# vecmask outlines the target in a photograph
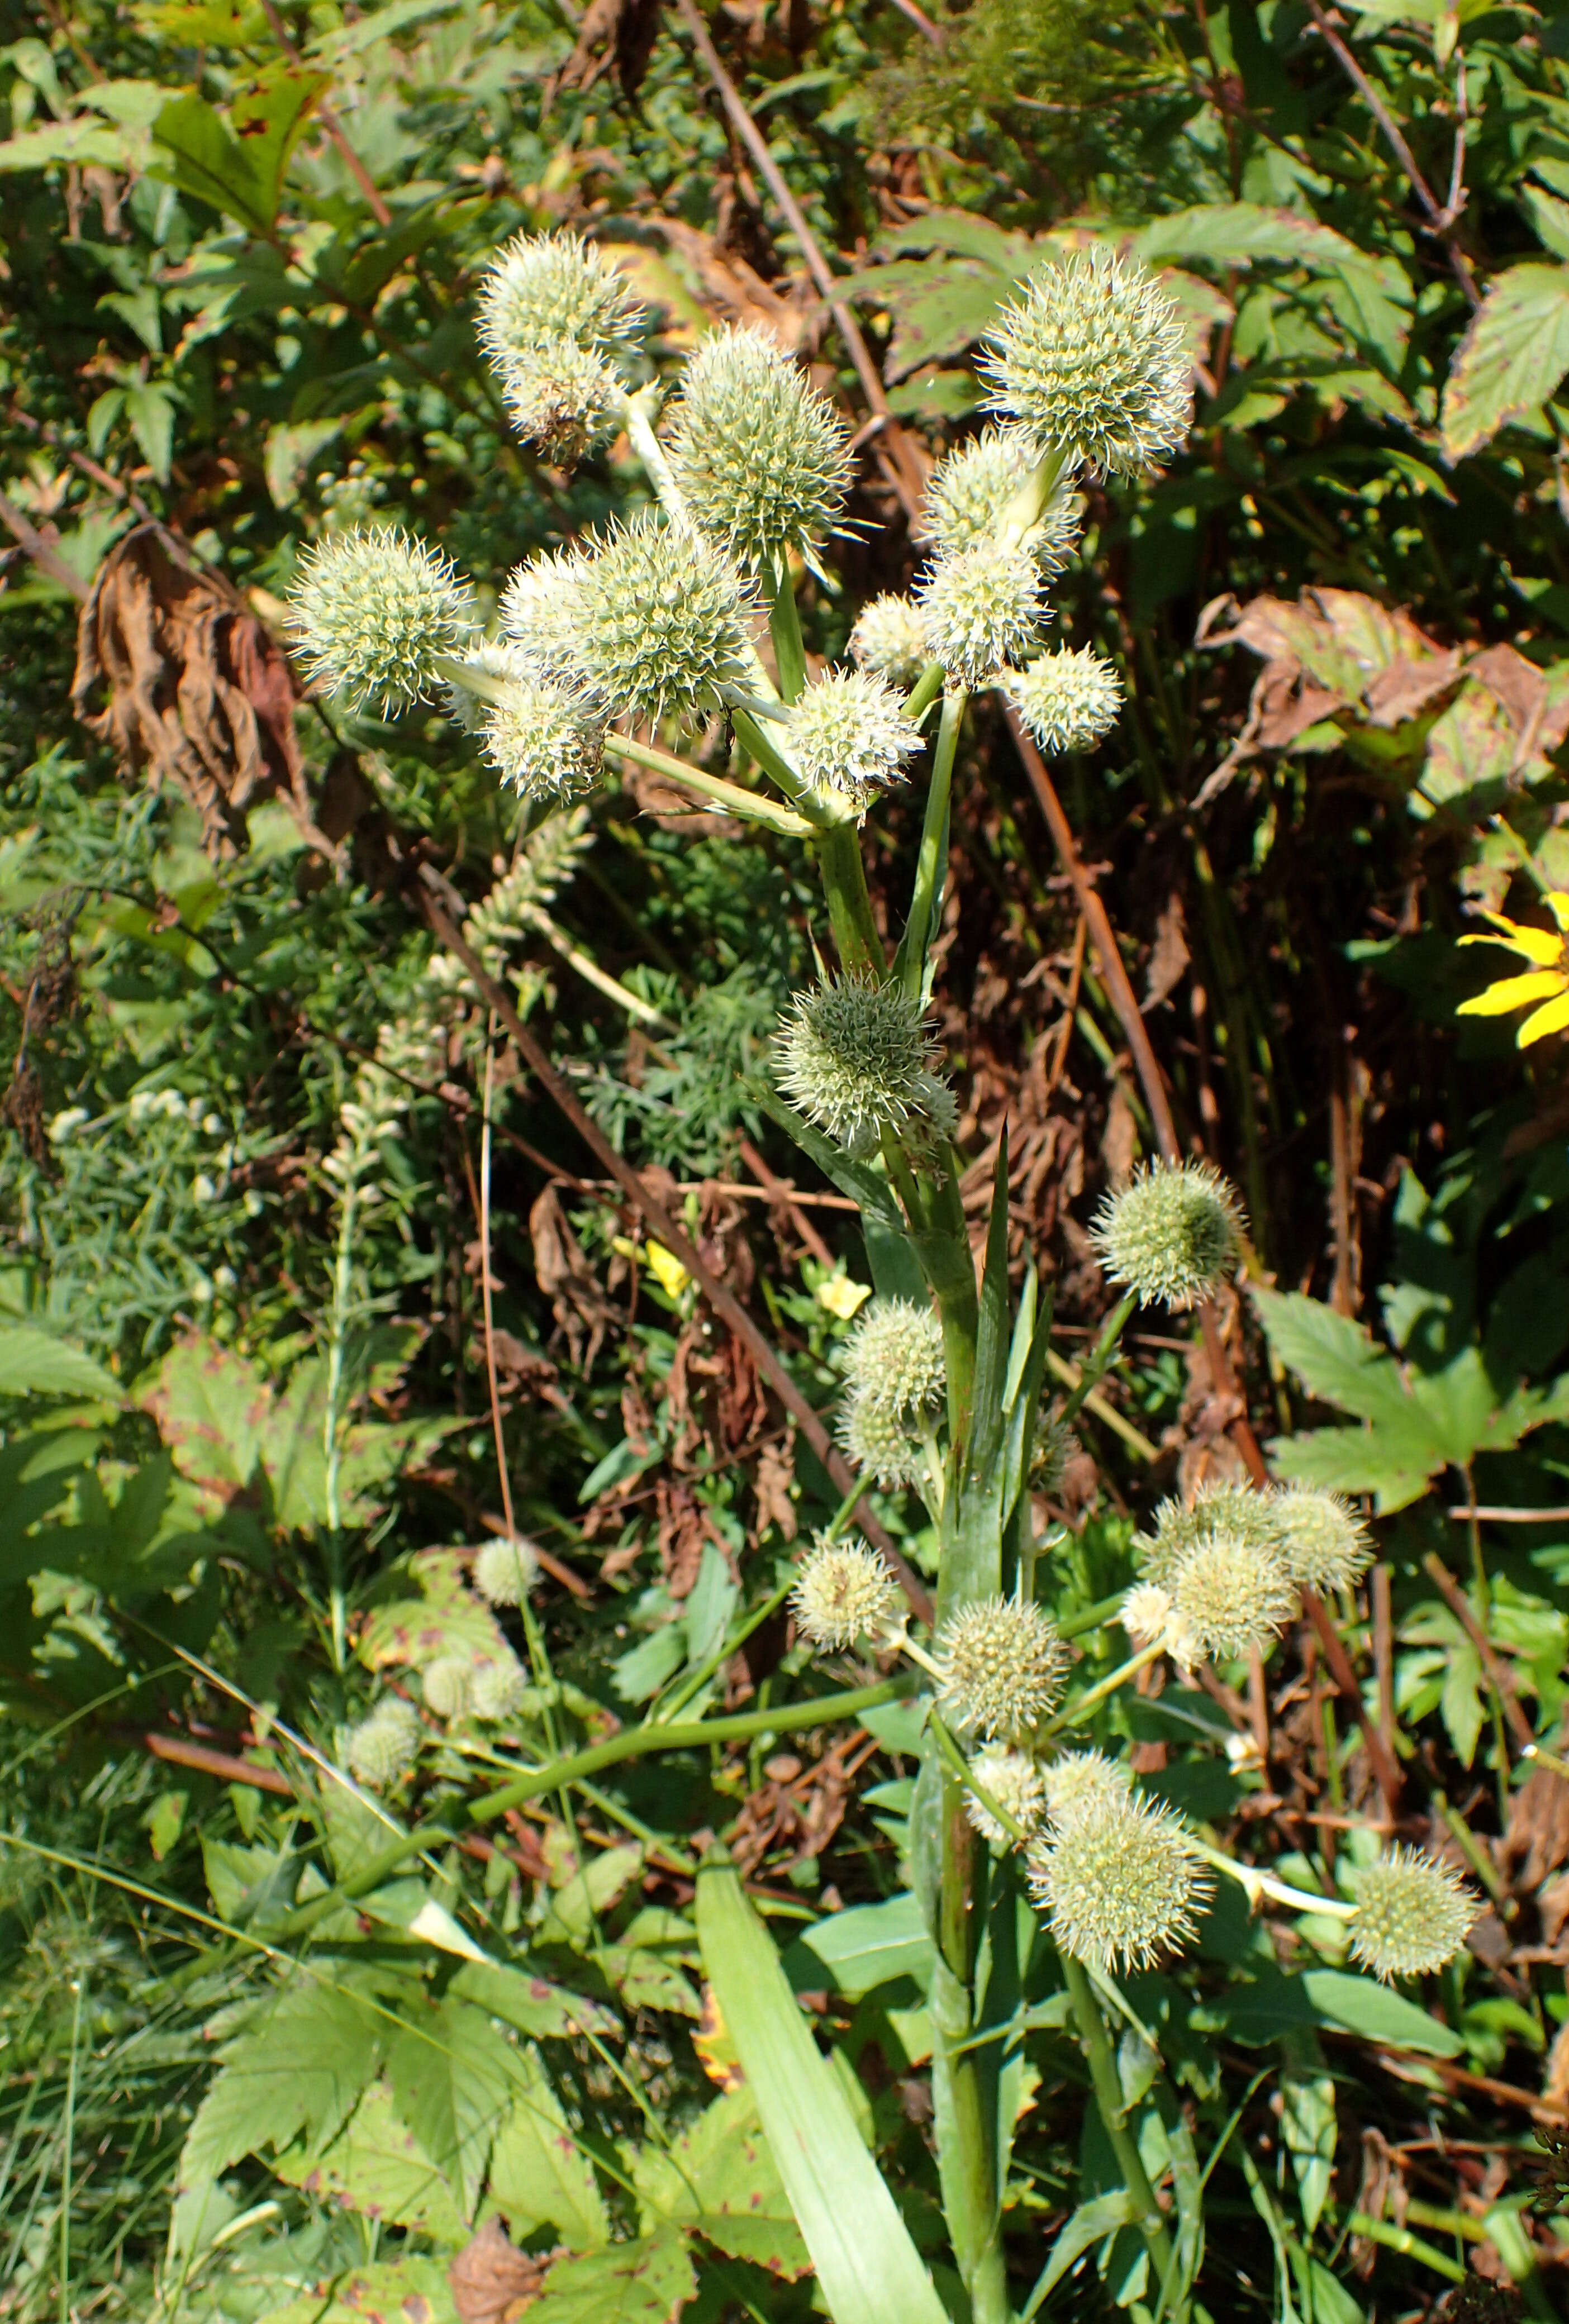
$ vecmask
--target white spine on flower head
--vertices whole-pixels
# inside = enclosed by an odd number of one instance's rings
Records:
[[[502,387],[507,409],[520,434],[556,459],[568,460],[617,425],[624,393],[619,365],[641,334],[642,313],[625,280],[602,253],[568,234],[519,237],[499,253],[486,271],[478,301],[477,335]]]
[[[1033,556],[1022,547],[1004,554],[983,542],[951,558],[942,558],[919,578],[915,594],[928,653],[955,683],[972,690],[989,682],[999,671],[1026,659],[1049,614],[1044,586]]]
[[[984,1746],[970,1761],[970,1774],[995,1805],[1006,1812],[1027,1841],[1040,1826],[1045,1797],[1041,1775],[1033,1760],[1026,1754],[1004,1744]],[[964,1810],[971,1825],[989,1841],[1001,1848],[1019,1843],[1019,1834],[1010,1830],[974,1791],[965,1791]]]
[[[1218,1533],[1193,1548],[1176,1568],[1171,1585],[1173,1623],[1192,1637],[1207,1658],[1232,1658],[1265,1646],[1289,1623],[1299,1608],[1297,1590],[1281,1558],[1269,1544]]]
[[[853,975],[828,979],[812,991],[798,995],[776,1043],[776,1074],[780,1086],[809,1119],[854,1155],[873,1151],[881,1130],[928,1130],[938,1136],[951,1135],[956,1114],[951,1093],[933,1071],[940,1055],[918,1005],[898,982]]]
[[[1103,1972],[1149,1969],[1196,1935],[1198,1915],[1213,1892],[1213,1882],[1177,1816],[1165,1805],[1092,1787],[1051,1819],[1045,1842],[1029,1851],[1029,1886],[1061,1950]]]
[[[961,1731],[1016,1739],[1032,1730],[1059,1700],[1069,1660],[1066,1646],[1046,1614],[1035,1603],[998,1596],[960,1606],[945,1622],[936,1639],[939,1701]]]
[[[694,523],[738,564],[754,571],[779,570],[791,550],[809,558],[843,513],[852,472],[848,429],[779,343],[759,328],[732,327],[704,340],[690,361],[671,420],[669,456],[671,473]]]
[[[1423,1975],[1441,1967],[1460,1950],[1481,1909],[1481,1899],[1453,1868],[1429,1853],[1398,1846],[1348,1875],[1356,1911],[1348,1927],[1352,1956],[1386,1982],[1392,1977]]]
[[[1280,1552],[1294,1582],[1322,1595],[1352,1588],[1372,1560],[1372,1545],[1366,1527],[1343,1498],[1331,1492],[1279,1486],[1268,1498]]]
[[[990,407],[1028,430],[1041,450],[1062,449],[1105,475],[1141,471],[1179,447],[1186,439],[1191,408],[1191,368],[1177,309],[1142,266],[1124,263],[1102,246],[1072,254],[1039,272],[988,336],[980,370],[991,387]]]
[[[854,1394],[843,1405],[836,1425],[837,1438],[852,1466],[868,1475],[884,1490],[894,1490],[922,1483],[928,1471],[927,1452],[920,1437],[903,1418]]]
[[[903,778],[905,763],[923,747],[921,735],[906,714],[903,700],[882,678],[863,670],[829,672],[809,683],[790,708],[787,737],[793,761],[804,780],[821,794],[843,799],[863,813],[875,795]]]
[[[1095,1749],[1062,1754],[1047,1764],[1043,1775],[1046,1813],[1050,1821],[1069,1821],[1089,1802],[1126,1800],[1132,1793],[1132,1776],[1126,1766]]]
[[[523,441],[534,443],[549,460],[564,466],[573,466],[591,446],[616,433],[622,422],[624,393],[614,372],[595,353],[563,339],[529,357],[514,357],[501,371],[503,402],[514,428]]]
[[[349,1732],[347,1754],[350,1773],[365,1788],[380,1791],[392,1788],[414,1763],[423,1731],[418,1712],[400,1697],[383,1696],[367,1717]]]
[[[864,1307],[844,1342],[839,1358],[854,1395],[870,1406],[910,1421],[939,1413],[946,1397],[946,1378],[942,1324],[932,1307],[905,1299],[875,1297]]]
[[[883,1557],[858,1536],[835,1542],[819,1536],[803,1563],[790,1599],[797,1627],[814,1646],[830,1651],[843,1650],[896,1624],[901,1601],[895,1578]]]
[[[887,680],[891,685],[907,690],[912,687],[931,658],[919,613],[909,597],[886,594],[871,601],[863,610],[852,630],[847,650],[858,667]]]
[[[394,528],[354,529],[306,550],[286,621],[301,647],[310,678],[359,709],[376,703],[390,717],[436,694],[438,659],[463,656],[476,627],[473,596],[444,554]]]
[[[935,469],[926,487],[920,515],[920,533],[946,558],[997,539],[1016,499],[1038,464],[1039,455],[1027,430],[992,428],[950,453]],[[1077,533],[1082,503],[1065,479],[1053,487],[1040,513],[1023,533],[1023,542],[1034,558],[1043,581],[1063,570]]]
[[[1050,755],[1091,749],[1111,731],[1120,714],[1123,698],[1121,682],[1112,665],[1090,649],[1072,650],[1065,646],[1036,657],[1023,670],[1002,673],[1001,688],[1039,748]]]
[[[1170,1164],[1160,1160],[1138,1172],[1124,1189],[1105,1197],[1090,1233],[1110,1280],[1135,1291],[1140,1302],[1182,1311],[1203,1304],[1214,1296],[1236,1261],[1242,1224],[1241,1207],[1229,1184],[1207,1163]]]
[[[523,1537],[498,1537],[485,1543],[475,1556],[472,1571],[472,1582],[478,1594],[493,1606],[520,1606],[534,1588],[539,1570],[538,1554],[533,1544]]]
[[[575,698],[551,681],[509,683],[500,701],[486,703],[481,726],[484,753],[504,783],[530,800],[561,805],[582,799],[598,788],[603,773],[604,726],[583,717]]]

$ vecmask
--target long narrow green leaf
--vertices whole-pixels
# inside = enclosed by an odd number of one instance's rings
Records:
[[[1002,1439],[1004,1387],[1009,1358],[1008,1240],[1008,1141],[1005,1130],[999,1140],[981,1296],[975,1364],[974,1401],[969,1466],[973,1474],[988,1481]]]
[[[885,2183],[860,2136],[846,2098],[813,2039],[770,1940],[728,1858],[716,1855],[705,1861],[697,1880],[697,1918],[705,1970],[757,2104],[759,2116],[835,2324],[950,2324],[937,2292]]]

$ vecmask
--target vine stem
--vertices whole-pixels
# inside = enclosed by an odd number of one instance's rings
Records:
[[[1108,2032],[1088,1977],[1081,1963],[1065,1950],[1060,1957],[1070,2002],[1089,2067],[1098,2108],[1139,2224],[1161,2279],[1167,2280],[1175,2260],[1163,2215],[1126,2118],[1126,2107]]]

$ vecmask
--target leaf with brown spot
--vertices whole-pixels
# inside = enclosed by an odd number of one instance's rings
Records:
[[[458,2324],[512,2324],[538,2297],[555,2255],[536,2256],[521,2252],[511,2243],[499,2219],[492,2217],[450,2264],[448,2276]]]

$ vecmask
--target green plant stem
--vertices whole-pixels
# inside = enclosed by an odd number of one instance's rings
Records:
[[[1121,1335],[1139,1304],[1138,1293],[1131,1289],[1124,1295],[1108,1318],[1094,1347],[1079,1370],[1079,1381],[1070,1394],[1057,1417],[1059,1426],[1069,1426],[1103,1376],[1115,1352]]]
[[[70,2324],[69,2278],[69,2245],[70,2214],[73,2195],[74,2119],[79,2059],[79,2043],[85,1978],[75,1979],[69,2052],[61,2135],[62,2149],[60,2228],[59,2324]]]
[[[762,575],[762,585],[769,602],[770,628],[778,670],[780,696],[788,704],[798,700],[807,683],[806,658],[797,600],[787,560],[781,556],[779,565]]]
[[[1068,1995],[1089,2068],[1098,2108],[1140,2229],[1144,2236],[1159,2278],[1165,2282],[1173,2264],[1173,2253],[1161,2210],[1127,2121],[1125,2103],[1108,2032],[1086,1971],[1075,1959],[1065,1952],[1060,1955]]]
[[[918,724],[926,711],[943,691],[945,678],[944,667],[940,661],[934,660],[927,665],[907,697],[906,709],[908,716]]]
[[[1080,1723],[1089,1712],[1165,1650],[1163,1643],[1158,1639],[1119,1666],[1044,1726],[1040,1731],[1044,1738]]]
[[[856,827],[843,822],[815,833],[816,849],[835,940],[844,972],[882,978],[886,973],[886,956],[872,912]]]
[[[1344,2224],[1347,2232],[1419,2262],[1453,2282],[1463,2282],[1467,2271],[1463,2265],[1405,2229],[1373,2218],[1362,2211],[1348,2213]]]
[[[606,755],[643,766],[664,776],[669,781],[721,807],[743,820],[763,825],[788,836],[806,839],[816,835],[813,825],[792,810],[761,794],[692,767],[668,753],[614,732],[604,738]]]
[[[964,1808],[966,1779],[948,1767],[942,1789],[942,1865],[938,1932],[939,1959],[932,1990],[934,2040],[940,2047],[948,2089],[948,2120],[941,2159],[944,2206],[975,2324],[1009,2324],[1011,2313],[1001,2236],[996,2104],[983,2051],[974,2043],[974,1989],[979,1915],[975,1893],[975,1860],[979,1839]]]
[[[352,1167],[343,1185],[332,1283],[332,1296],[323,1433],[330,1637],[334,1671],[341,1674],[346,1666],[346,1636],[343,1543],[340,1500],[341,1457],[341,1407],[357,1181]]]
[[[926,961],[938,889],[945,871],[953,769],[967,696],[962,688],[943,696],[938,735],[928,788],[913,894],[902,946],[904,991],[918,1002],[923,990]]]

